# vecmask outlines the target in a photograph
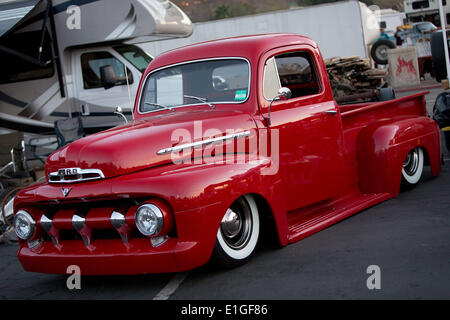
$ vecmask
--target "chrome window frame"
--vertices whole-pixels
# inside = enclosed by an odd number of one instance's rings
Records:
[[[264,65],[263,84],[263,95],[266,100],[271,102],[274,99],[272,98],[267,98],[264,91],[264,82],[266,78],[266,68],[269,61],[273,59],[273,61],[277,78],[280,89],[282,88],[281,82],[278,69],[275,58],[276,57],[275,55],[266,60],[266,61]]]
[[[325,91],[325,86],[322,85],[320,73],[318,67],[314,58],[314,54],[308,50],[306,49],[299,49],[297,50],[289,51],[276,54],[272,55],[271,57],[266,60],[266,62],[272,58],[276,58],[278,56],[288,53],[292,53],[305,52],[309,54],[312,59],[312,62],[311,67],[313,67],[315,72],[319,87],[319,92],[314,94],[290,98],[293,99],[303,99],[312,97],[318,95],[322,95]],[[270,102],[274,99],[269,99],[265,96],[263,91],[263,95],[264,99],[268,102]],[[281,86],[281,82],[279,74],[278,74],[278,78],[280,82]],[[278,73],[278,68],[276,65],[276,61],[275,64]],[[264,76],[263,74],[263,78],[264,80]]]
[[[251,93],[251,89],[252,71],[251,64],[249,60],[243,57],[218,57],[216,58],[209,58],[193,60],[188,61],[174,64],[158,68],[147,74],[144,80],[140,89],[139,96],[140,97],[139,102],[137,106],[137,113],[142,115],[151,113],[156,112],[162,111],[165,109],[149,110],[151,111],[141,112],[141,103],[143,98],[142,94],[147,83],[149,76],[159,71],[166,69],[183,65],[188,64],[200,62],[222,60],[242,60],[247,62],[249,68],[249,72],[248,93],[246,99],[241,101],[218,102],[210,101],[207,102],[218,105],[221,104],[241,104],[246,102],[249,98]],[[196,102],[197,103],[186,104],[170,107],[173,109],[181,108],[190,106],[203,105],[202,103]]]

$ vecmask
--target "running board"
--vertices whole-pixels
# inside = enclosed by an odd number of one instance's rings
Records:
[[[305,208],[288,213],[288,239],[289,243],[293,243],[309,236],[325,228],[365,209],[386,200],[390,199],[391,195],[387,193],[371,194],[351,193],[337,199],[326,200],[314,205],[309,206]]]

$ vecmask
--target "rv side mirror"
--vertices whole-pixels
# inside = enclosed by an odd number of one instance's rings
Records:
[[[112,66],[108,65],[104,66],[103,65],[100,69],[101,80],[102,86],[106,89],[108,89],[114,87],[117,81],[117,76],[116,78],[115,72]]]

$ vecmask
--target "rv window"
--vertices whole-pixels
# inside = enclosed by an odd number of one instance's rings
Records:
[[[423,0],[425,1],[417,1],[412,3],[412,8],[415,10],[420,9],[427,8],[431,5],[429,5],[429,1],[427,0]]]
[[[283,87],[287,87],[291,90],[293,98],[320,93],[320,86],[318,81],[317,74],[313,60],[311,56],[308,52],[292,52],[294,53],[283,54],[275,57],[275,60],[282,88]]]
[[[131,63],[135,67],[141,72],[143,73],[147,67],[150,62],[152,61],[152,57],[144,51],[138,47],[133,45],[125,45],[121,46],[116,46],[112,48],[115,50]]]
[[[126,85],[127,83],[125,75],[125,69],[124,64],[114,57],[111,53],[105,51],[103,52],[98,52],[86,53],[81,56],[81,60],[83,79],[83,83],[84,89],[88,89],[99,88],[103,87],[101,82],[100,69],[101,67],[109,65],[114,69],[116,77],[120,79],[115,85]],[[134,83],[131,75],[131,71],[127,68],[127,72],[130,84]]]
[[[52,77],[54,73],[54,69],[52,61],[51,41],[47,32],[44,39],[43,49],[41,55],[41,61],[49,63],[46,66],[41,66],[28,61],[14,54],[0,50],[1,72],[0,84]],[[0,46],[8,48],[37,60],[39,50],[41,35],[41,31],[36,32],[14,33],[1,38]]]

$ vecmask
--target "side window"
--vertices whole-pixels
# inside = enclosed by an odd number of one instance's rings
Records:
[[[105,52],[98,52],[86,53],[81,56],[81,63],[83,78],[83,85],[84,89],[102,88],[100,74],[100,68],[108,65],[112,66],[118,79],[117,85],[126,85],[127,83],[124,64],[108,52],[104,51]],[[129,83],[132,84],[133,80],[131,72],[127,67],[126,71],[128,78]]]
[[[320,84],[318,80],[317,71],[312,56],[307,52],[293,52],[276,56],[275,59],[276,64],[280,81],[282,87],[286,87],[291,90],[293,98],[316,94],[320,92]]]

